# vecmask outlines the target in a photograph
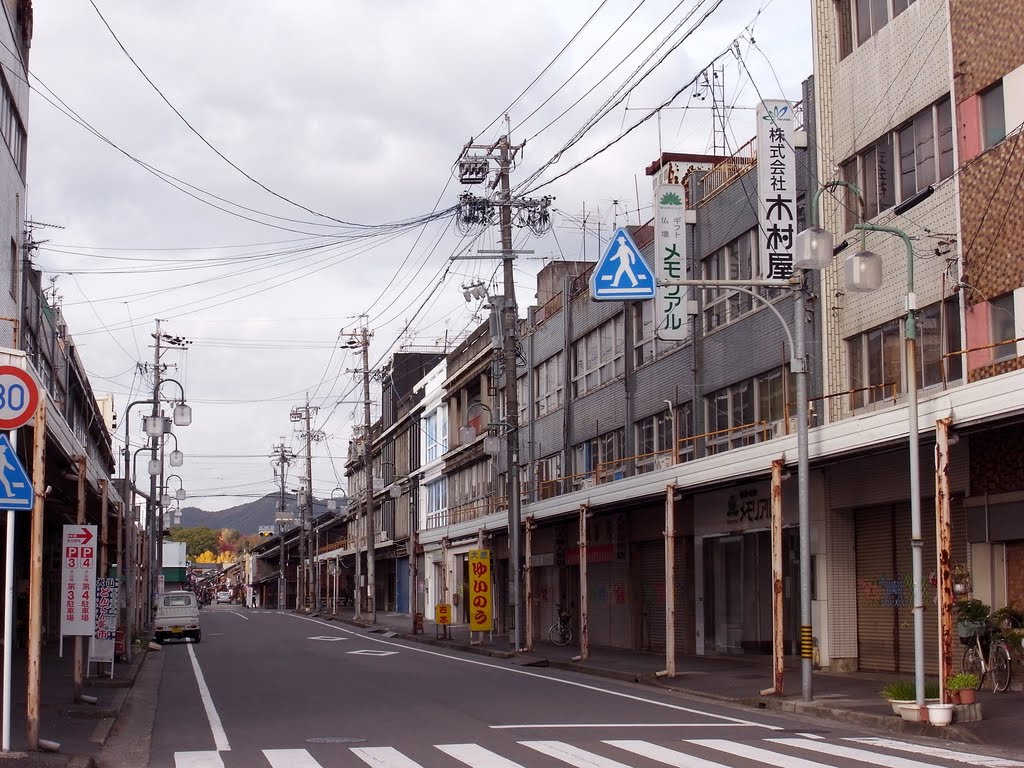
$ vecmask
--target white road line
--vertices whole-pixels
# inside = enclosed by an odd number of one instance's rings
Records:
[[[524,741],[519,743],[544,754],[558,759],[575,768],[630,768],[626,764],[589,752],[559,741]]]
[[[559,723],[488,725],[488,728],[500,730],[507,729],[560,729],[583,728],[701,728],[728,727],[745,727],[747,723],[730,723],[581,723]]]
[[[175,752],[174,756],[176,768],[224,768],[224,763],[218,751],[191,751],[189,752]]]
[[[818,734],[810,733],[797,733],[797,735],[805,739],[820,740],[826,738]]]
[[[988,756],[974,752],[964,752],[877,737],[851,737],[844,740],[877,747],[914,753],[925,756],[967,763],[976,766],[984,766],[988,768],[1024,768],[1024,762],[1004,758]]]
[[[922,768],[936,765],[906,758],[849,747],[841,745],[801,739],[784,738],[766,740],[772,743],[776,743],[791,747],[813,751],[833,756],[870,763],[888,768]]]
[[[410,759],[397,750],[391,747],[376,747],[372,748],[351,748],[351,752],[367,764],[376,768],[422,768],[420,764]]]
[[[270,764],[271,768],[322,768],[319,762],[312,757],[306,749],[268,749],[262,751]]]
[[[727,766],[644,741],[628,740],[609,740],[604,743],[676,768],[729,768]]]
[[[782,730],[782,726],[774,726],[763,723],[706,712],[701,710],[598,687],[593,685],[528,671],[518,668],[503,666],[417,647],[413,644],[406,645],[366,635],[311,618],[289,613],[285,613],[290,617],[312,622],[360,637],[363,641],[369,641],[409,651],[438,657],[465,664],[486,667],[490,669],[539,679],[555,683],[597,692],[616,697],[719,720],[769,730]]]
[[[224,730],[196,656],[193,645],[189,644],[187,647],[203,704],[209,722],[215,745],[218,751],[230,751],[231,748]]]
[[[244,619],[248,621],[249,617],[240,613],[233,611],[227,611],[232,615],[239,616],[239,617]]]
[[[831,764],[824,764],[771,751],[744,743],[713,739],[698,739],[686,741],[686,743],[726,753],[735,756],[752,760],[762,765],[770,765],[779,768],[830,768]]]
[[[474,768],[523,768],[521,765],[488,750],[476,744],[450,744],[446,745],[435,745],[437,749]]]

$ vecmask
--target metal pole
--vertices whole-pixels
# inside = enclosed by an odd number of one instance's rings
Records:
[[[535,631],[533,616],[532,554],[533,542],[533,535],[535,526],[533,516],[528,516],[525,522],[525,553],[524,572],[525,594],[525,633],[524,646],[526,651],[532,651]]]
[[[76,523],[83,526],[86,521],[86,457],[81,455],[75,457],[78,475],[77,484],[77,506]],[[83,667],[83,636],[77,634],[74,638],[73,689],[73,701],[78,702],[82,701]]]
[[[800,574],[800,643],[802,700],[809,703],[813,697],[813,644],[811,578],[809,469],[808,380],[805,323],[805,294],[802,285],[796,291],[794,303],[794,328],[793,355],[795,363],[791,366],[796,377],[797,401],[798,490],[799,568]]]
[[[148,569],[147,600],[144,615],[146,626],[150,625],[154,617],[154,602],[157,586],[156,520],[158,499],[157,494],[157,476],[150,473],[150,494],[147,503],[147,512],[146,527],[148,532],[147,543],[147,565]],[[157,318],[154,349],[154,381],[151,416],[155,419],[160,415],[159,400],[160,378],[160,353],[161,341],[160,320]],[[150,438],[151,446],[151,460],[155,462],[158,458],[159,437],[154,436]]]
[[[666,657],[665,676],[674,678],[676,674],[676,650],[675,635],[676,613],[675,609],[676,597],[675,553],[675,506],[674,497],[676,486],[670,483],[666,488],[666,493],[664,514],[665,592],[665,612],[666,632],[665,641]]]
[[[318,586],[315,595],[314,590],[313,513],[312,449],[313,436],[311,426],[311,417],[308,393],[305,408],[307,489],[306,498],[306,508],[309,530],[303,529],[303,536],[307,537],[306,548],[307,559],[306,568],[306,585],[307,603],[314,603],[310,607],[315,611],[318,607]]]
[[[513,615],[512,646],[516,651],[521,648],[522,620],[521,539],[521,498],[519,468],[519,447],[517,373],[518,367],[518,313],[515,294],[513,241],[511,215],[511,195],[509,175],[511,158],[508,135],[499,138],[500,225],[503,259],[504,315],[503,332],[504,384],[506,411],[508,522],[511,591]]]
[[[938,581],[939,678],[941,703],[946,703],[945,683],[953,670],[953,618],[952,611],[954,600],[952,570],[952,538],[949,477],[949,429],[952,419],[944,418],[936,420],[936,467],[935,471],[936,489],[936,516]]]
[[[41,636],[42,626],[42,569],[43,547],[43,520],[45,497],[45,444],[46,422],[46,396],[40,396],[34,419],[32,479],[35,496],[31,524],[29,606],[27,681],[27,727],[26,746],[28,750],[37,750],[39,746]]]
[[[588,608],[587,594],[588,590],[587,567],[587,519],[588,509],[587,505],[581,505],[579,511],[579,557],[580,591],[580,660],[586,661],[589,657]]]
[[[783,610],[783,579],[782,546],[783,510],[782,497],[782,474],[785,462],[781,459],[772,460],[771,473],[771,542],[772,588],[773,662],[773,687],[760,691],[761,695],[782,695],[784,691],[783,634],[784,619]]]
[[[12,691],[13,612],[13,606],[15,597],[14,584],[15,530],[16,513],[12,510],[7,510],[6,525],[4,623],[3,680],[2,747],[3,752],[10,752],[10,734]],[[9,432],[12,456],[17,456],[17,429]]]
[[[287,608],[286,594],[287,590],[286,567],[286,552],[284,538],[284,523],[278,520],[277,529],[279,541],[279,561],[280,567],[278,589],[277,610],[283,610]],[[283,518],[285,514],[286,485],[286,465],[283,441],[280,445],[280,465],[279,469],[280,479],[280,510],[277,517]]]
[[[364,404],[364,434],[363,457],[366,480],[367,497],[366,502],[367,564],[367,609],[371,622],[376,623],[375,590],[375,519],[372,462],[369,356],[369,330],[364,326],[362,333],[363,388]]]

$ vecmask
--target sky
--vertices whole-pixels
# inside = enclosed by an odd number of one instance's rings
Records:
[[[321,439],[313,445],[313,490],[318,498],[340,495],[352,425],[362,423],[360,360],[341,344],[364,322],[372,332],[370,364],[379,368],[396,349],[445,351],[486,318],[480,302],[466,303],[461,286],[481,280],[500,293],[498,261],[451,258],[497,247],[494,228],[467,238],[456,231],[450,210],[464,191],[453,168],[466,142],[492,143],[507,130],[520,150],[511,178],[518,195],[553,196],[551,232],[539,237],[519,229],[515,247],[535,252],[516,261],[516,288],[521,314],[536,296],[534,274],[552,259],[593,259],[616,227],[650,218],[651,181],[643,171],[661,152],[711,152],[711,93],[692,84],[715,62],[721,69],[728,117],[727,148],[734,151],[754,135],[754,107],[760,98],[800,100],[800,83],[812,73],[809,4],[806,0],[525,0],[518,2],[434,0],[277,0],[49,0],[34,3],[27,195],[37,265],[52,284],[96,393],[113,393],[119,416],[115,450],[124,446],[124,407],[150,396],[154,327],[192,343],[162,357],[193,409],[193,425],[175,429],[186,463],[177,470],[189,504],[219,510],[275,491],[270,449],[281,442],[301,456],[304,444],[288,415],[309,400]],[[142,444],[139,411],[133,408],[128,425],[132,446]],[[296,462],[289,471],[289,486],[304,472]]]

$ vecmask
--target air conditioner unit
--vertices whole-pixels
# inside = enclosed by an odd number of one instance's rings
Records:
[[[376,543],[381,544],[388,542],[390,538],[389,532],[382,530],[376,532]]]
[[[591,476],[583,478],[580,482],[580,489],[588,489],[593,487],[594,483],[594,478]]]
[[[665,455],[660,455],[656,457],[655,467],[658,469],[669,469],[672,465],[672,457],[669,453]]]
[[[777,420],[779,421],[772,422],[770,426],[770,432],[772,439],[786,436],[786,420]]]

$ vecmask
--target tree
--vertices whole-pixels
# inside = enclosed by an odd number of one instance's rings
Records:
[[[194,527],[190,528],[176,528],[171,530],[170,539],[174,541],[186,543],[186,552],[188,557],[196,561],[203,552],[220,551],[219,542],[219,532],[206,527]]]
[[[209,564],[218,562],[217,557],[212,551],[208,550],[203,552],[196,557],[195,561],[199,563]]]
[[[217,556],[216,561],[218,563],[234,563],[236,559],[235,553],[230,551],[223,551]]]

